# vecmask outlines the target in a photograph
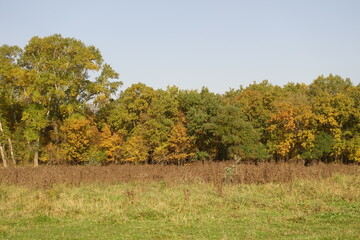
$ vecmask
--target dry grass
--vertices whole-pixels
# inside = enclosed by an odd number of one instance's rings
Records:
[[[0,184],[39,187],[50,187],[55,184],[63,184],[78,185],[92,183],[101,183],[112,184],[128,182],[139,182],[162,181],[167,184],[188,183],[198,182],[213,183],[219,188],[219,194],[222,191],[221,186],[225,183],[258,184],[268,183],[272,182],[277,183],[290,182],[296,179],[319,179],[329,177],[336,173],[345,174],[350,174],[354,173],[359,169],[359,165],[327,164],[317,164],[306,167],[302,164],[292,163],[261,163],[257,165],[249,164],[241,164],[237,165],[233,162],[214,162],[205,164],[197,163],[184,166],[165,165],[121,165],[99,166],[41,166],[37,168],[27,167],[18,167],[6,169],[0,169]]]
[[[222,184],[221,195],[217,186],[212,183],[201,182],[169,185],[162,181],[135,182],[115,184],[86,184],[79,186],[72,186],[61,184],[45,188],[35,189],[31,187],[0,185],[0,239],[18,240],[39,239],[170,239],[347,239],[359,240],[360,198],[360,171],[353,174],[335,174],[331,177],[322,179],[306,179],[283,183],[251,184]]]
[[[220,163],[196,164],[184,166],[145,165],[141,166],[130,165],[98,167],[92,166],[42,166],[38,168],[20,167],[0,170],[0,239],[19,240],[28,239],[223,239],[359,239],[360,200],[360,170],[359,165],[320,164],[307,167],[294,163],[288,164],[262,163],[258,165],[245,164],[235,165],[233,161]]]

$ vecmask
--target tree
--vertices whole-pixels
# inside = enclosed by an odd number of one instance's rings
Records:
[[[40,141],[41,131],[46,127],[48,123],[47,114],[47,109],[43,105],[39,104],[31,104],[27,106],[22,115],[22,121],[24,125],[24,135],[29,144],[29,145],[34,152],[34,167],[37,167],[39,164],[39,155]]]
[[[111,126],[112,132],[123,135],[125,140],[124,147],[126,161],[135,162],[159,162],[157,153],[154,152],[167,141],[168,135],[175,122],[178,109],[178,102],[177,98],[178,88],[168,88],[166,91],[162,90],[155,90],[143,84],[138,84],[134,84],[123,92],[115,102],[111,103],[111,108],[101,110],[101,115],[106,116],[108,124]],[[131,149],[131,147],[139,147],[139,149]]]
[[[219,141],[218,149],[218,158],[223,159],[233,158],[237,156],[244,158],[259,159],[266,158],[266,151],[264,147],[260,142],[260,133],[253,127],[251,123],[245,120],[245,117],[240,108],[234,105],[227,105],[220,107],[217,115],[211,119],[211,123],[210,127]]]
[[[194,149],[193,141],[193,137],[188,137],[187,130],[184,123],[185,119],[184,115],[179,112],[178,114],[178,118],[168,135],[167,141],[156,147],[154,151],[154,157],[155,162],[172,163],[179,165],[181,165],[195,156]]]
[[[117,132],[113,133],[111,132],[110,127],[108,124],[104,124],[100,133],[99,149],[100,148],[101,149],[105,152],[106,156],[106,163],[116,163],[120,161],[121,157],[121,151],[123,143],[123,139],[121,135]]]
[[[360,108],[355,106],[360,106],[360,83],[357,87],[353,87],[349,90],[348,94],[349,96],[352,100],[354,104],[354,108],[352,110],[352,114],[349,118],[349,120],[347,123],[347,132],[351,134],[351,138],[348,142],[349,146],[349,150],[350,154],[349,158],[350,160],[360,162]]]
[[[0,155],[3,162],[4,167],[7,168],[8,166],[7,160],[5,155],[5,151],[3,145],[4,140],[2,139],[4,138],[3,133],[4,132],[3,129],[1,119],[0,121],[0,135],[1,133],[0,138]]]
[[[123,160],[124,162],[133,163],[145,163],[148,161],[150,148],[147,142],[144,138],[144,130],[141,128],[137,128],[137,129],[127,140],[124,144],[122,148],[122,152]]]
[[[170,162],[174,162],[178,164],[179,165],[184,163],[195,155],[195,153],[193,153],[193,138],[188,136],[187,131],[187,130],[184,125],[185,118],[180,114],[178,121],[175,124],[171,130],[169,134],[169,137],[167,141],[170,154],[169,154],[168,158]]]
[[[349,78],[344,79],[337,75],[333,76],[335,75],[330,74],[330,75],[326,77],[322,75],[320,76],[312,82],[309,87],[309,92],[311,96],[336,95],[334,94],[346,92],[346,90],[352,86],[352,83]]]
[[[194,143],[196,150],[196,158],[202,160],[211,158],[215,158],[217,154],[218,147],[216,139],[212,130],[209,125],[212,118],[217,115],[219,107],[222,103],[222,100],[220,96],[210,92],[207,88],[203,88],[200,92],[192,90],[190,91],[184,91],[180,92],[179,97],[179,110],[185,114],[186,120],[186,127],[188,130],[188,135],[194,139]]]
[[[350,157],[349,155],[350,160],[358,162],[360,162],[360,136],[356,136],[358,137],[353,138],[350,143]]]
[[[271,134],[271,140],[268,144],[272,153],[274,154],[276,158],[280,157],[284,159],[289,159],[300,156],[302,152],[313,148],[314,141],[315,139],[314,118],[311,107],[304,102],[297,102],[286,101],[277,103],[276,110],[272,113],[269,121],[270,123],[268,130]]]
[[[62,151],[64,151],[67,162],[74,164],[83,163],[89,162],[90,158],[92,147],[96,145],[94,137],[98,135],[98,132],[94,122],[90,119],[80,114],[76,113],[70,116],[64,120],[64,124],[60,127],[61,135],[61,142],[60,147]]]
[[[93,162],[105,164],[121,162],[144,163],[158,163],[163,162],[181,164],[189,160],[224,159],[239,157],[252,160],[268,158],[269,152],[277,159],[302,158],[308,160],[314,159],[343,162],[360,161],[360,84],[355,87],[349,79],[344,79],[337,75],[319,76],[310,85],[289,83],[282,87],[272,85],[266,80],[259,83],[254,82],[245,88],[233,89],[222,95],[212,93],[205,87],[200,90],[180,90],[176,87],[169,87],[165,90],[156,90],[142,83],[134,84],[120,93],[117,99],[112,99],[122,83],[114,80],[119,76],[103,59],[99,50],[93,46],[88,46],[76,39],[55,34],[47,37],[33,37],[23,49],[16,46],[0,45],[0,156],[5,167],[12,161],[14,165],[21,159],[33,160],[36,167],[40,161],[51,163],[64,163],[81,164]]]
[[[157,90],[156,94],[151,103],[147,112],[142,115],[142,123],[143,127],[146,131],[144,137],[148,143],[150,148],[150,162],[158,162],[157,158],[154,154],[155,149],[157,149],[166,143],[168,139],[169,133],[173,127],[178,115],[178,107],[179,103],[176,97],[177,93],[177,89],[168,88],[166,91],[162,90]]]
[[[268,151],[265,147],[271,140],[271,135],[268,130],[270,117],[274,111],[276,103],[280,99],[284,97],[284,90],[278,86],[271,85],[267,80],[265,80],[259,83],[254,82],[245,88],[241,87],[237,90],[231,90],[224,95],[224,100],[227,104],[235,106],[240,110],[242,117],[245,121],[250,123],[260,136],[258,141],[262,144],[251,144],[247,146],[243,145],[243,150],[249,158],[259,158],[263,159],[268,157]]]
[[[333,147],[335,143],[334,138],[329,134],[325,132],[321,132],[315,136],[315,140],[314,144],[312,148],[305,151],[301,154],[301,157],[306,160],[310,161],[314,159],[317,159],[325,161],[330,158],[330,155],[332,151]]]
[[[118,74],[107,64],[105,64],[99,50],[92,46],[87,46],[80,41],[72,38],[63,38],[59,33],[51,36],[42,38],[37,37],[33,37],[25,47],[24,51],[19,60],[19,65],[27,72],[21,80],[16,83],[21,99],[25,105],[41,105],[46,111],[46,116],[43,116],[53,125],[43,125],[39,132],[48,131],[53,131],[53,133],[59,133],[58,129],[51,129],[61,125],[63,120],[75,113],[80,113],[85,114],[88,108],[87,104],[92,102],[96,106],[100,106],[106,103],[110,97],[110,95],[116,91],[121,82],[110,82],[110,79],[118,78]],[[100,72],[99,76],[95,77],[95,81],[91,81],[90,72]],[[35,150],[34,164],[37,165],[36,161],[38,152]]]
[[[329,75],[328,77],[321,76],[310,85],[310,90],[309,94],[312,101],[312,106],[317,124],[317,130],[320,132],[324,132],[330,135],[334,140],[331,157],[332,157],[334,161],[342,161],[346,162],[349,158],[353,148],[354,141],[353,140],[357,136],[356,123],[359,121],[356,96],[356,88],[354,87],[349,79],[345,79],[345,80],[338,76]]]
[[[253,126],[256,128],[266,129],[269,118],[272,111],[274,107],[274,103],[281,97],[282,92],[280,87],[271,85],[266,79],[260,83],[255,82],[244,89],[242,86],[239,90],[232,90],[225,93],[224,97],[224,101],[230,104],[234,104],[239,107],[244,115],[248,121],[252,122]]]
[[[126,137],[132,134],[134,129],[141,121],[143,114],[147,112],[150,105],[152,101],[156,94],[154,90],[144,84],[140,83],[132,85],[124,91],[114,103],[112,103],[112,108],[106,110],[109,111],[106,113],[107,121],[113,130],[118,131]]]
[[[9,146],[9,150],[13,164],[16,165],[15,157],[10,131],[14,131],[15,124],[19,118],[19,106],[18,101],[19,101],[16,87],[15,82],[23,78],[24,71],[16,64],[23,51],[18,46],[12,46],[4,45],[0,47],[0,99],[1,97],[0,106],[0,133],[2,136],[2,140],[0,148],[1,156],[3,156],[4,162],[4,166],[6,160],[4,147],[2,147],[6,145],[5,140]]]

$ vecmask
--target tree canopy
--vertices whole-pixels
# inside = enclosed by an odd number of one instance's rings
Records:
[[[163,89],[155,89],[142,83],[136,83],[122,91],[118,91],[122,83],[118,81],[119,75],[110,65],[105,62],[99,50],[93,46],[88,46],[79,40],[55,34],[47,37],[33,37],[23,49],[17,46],[4,45],[0,47],[0,155],[5,167],[11,164],[26,164],[33,160],[35,167],[39,164],[78,164],[145,163],[182,164],[199,160],[204,161],[214,161],[238,158],[250,161],[288,161],[292,159],[317,160],[327,162],[360,162],[360,86],[354,86],[350,79],[344,79],[337,75],[319,76],[310,85],[295,83],[289,83],[283,86],[275,86],[266,81],[231,90],[223,94],[212,93],[205,87],[200,90],[182,90],[174,86]]]

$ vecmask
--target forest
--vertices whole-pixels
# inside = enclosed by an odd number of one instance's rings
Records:
[[[197,161],[220,161],[232,159],[250,162],[303,160],[307,163],[314,161],[341,163],[360,162],[360,85],[355,86],[350,79],[336,75],[318,76],[310,85],[290,82],[283,86],[273,85],[267,80],[230,90],[222,94],[217,94],[204,87],[200,90],[183,90],[171,85],[165,89],[155,89],[142,83],[134,84],[125,89],[121,89],[122,82],[118,81],[119,75],[102,57],[100,50],[93,46],[88,46],[79,40],[56,34],[42,38],[34,36],[23,49],[17,46],[4,45],[0,47],[0,151],[4,167],[12,165],[45,164],[56,165],[60,164],[75,165],[93,164],[102,165],[127,163],[172,164],[180,165]]]

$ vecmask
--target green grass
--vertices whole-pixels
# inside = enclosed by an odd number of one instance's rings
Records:
[[[36,189],[14,186],[0,186],[0,239],[170,239],[360,239],[360,174],[355,175],[336,175],[328,179],[307,181],[296,181],[284,184],[244,185],[233,185],[217,186],[207,183],[179,184],[170,185],[164,182],[128,183],[113,185],[94,185],[74,186],[58,185],[48,189]]]

